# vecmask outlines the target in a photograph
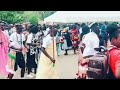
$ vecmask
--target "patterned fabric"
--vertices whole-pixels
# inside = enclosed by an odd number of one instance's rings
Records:
[[[36,48],[38,47],[34,46],[30,46],[30,55],[32,55],[36,53]],[[37,38],[35,34],[34,33],[32,39],[31,43],[36,43],[37,42]]]
[[[78,34],[78,30],[77,29],[75,30],[71,30],[71,35],[72,45],[75,47],[77,47],[79,42],[78,43],[79,39]]]

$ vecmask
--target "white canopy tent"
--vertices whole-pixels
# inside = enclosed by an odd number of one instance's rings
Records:
[[[49,22],[62,23],[68,23],[83,22],[100,22],[109,21],[107,22],[111,21],[118,22],[120,21],[120,11],[57,11],[57,12],[46,18],[44,20],[45,23]]]

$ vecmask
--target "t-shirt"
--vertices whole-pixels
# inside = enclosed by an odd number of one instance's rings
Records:
[[[94,48],[98,48],[99,47],[99,43],[100,41],[98,37],[94,32],[89,32],[91,33],[86,34],[83,38],[82,42],[85,44],[85,48],[83,52],[83,56],[94,55],[96,54],[96,50],[95,52]]]
[[[43,42],[42,47],[47,48],[49,44],[53,43],[52,37],[51,37],[49,33],[47,36],[43,38]],[[56,40],[55,36],[54,39],[55,40]]]
[[[115,77],[115,72],[117,67],[120,67],[120,50],[116,48],[116,49],[111,50],[110,53],[110,66],[112,71]]]
[[[24,40],[25,42],[25,38],[24,34],[19,34],[16,32],[15,32],[11,34],[10,39],[11,43],[10,44],[15,47],[17,48],[21,48],[22,47],[23,48],[24,47],[23,42]]]
[[[35,34],[31,33],[30,35],[29,33],[26,43],[36,43],[38,39],[37,34]],[[30,55],[32,55],[36,53],[36,48],[38,47],[34,46],[29,46],[30,51]]]
[[[83,33],[82,32],[82,28],[79,29],[79,34]]]
[[[50,29],[48,27],[44,33],[44,37],[45,36],[49,33]]]
[[[16,28],[14,27],[12,28],[11,29],[12,33],[16,32]]]
[[[30,35],[29,33],[26,43],[31,43],[32,42],[33,34],[31,33]],[[37,33],[35,36],[35,39],[38,39]]]
[[[27,39],[26,43],[31,43],[33,35],[31,34],[30,33],[27,37]]]

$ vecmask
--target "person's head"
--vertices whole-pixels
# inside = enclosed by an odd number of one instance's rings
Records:
[[[41,26],[38,25],[38,32],[42,31],[41,30]]]
[[[52,29],[52,25],[47,26],[50,28],[48,29]]]
[[[38,31],[38,27],[34,25],[30,27],[30,32],[34,34],[36,34]]]
[[[113,23],[111,25],[110,23],[107,27],[107,33],[110,34],[118,30],[118,28],[117,24]]]
[[[68,28],[63,29],[65,30],[65,33],[68,33]]]
[[[60,29],[60,27],[58,23],[57,25],[57,29]]]
[[[108,25],[108,22],[105,21],[104,24],[107,25]]]
[[[44,23],[43,26],[46,26]]]
[[[13,24],[8,25],[11,27],[9,28],[13,28],[14,27]]]
[[[109,37],[110,37],[111,44],[119,48],[120,48],[120,31],[116,30],[118,31],[113,32]]]
[[[76,26],[78,26],[78,23],[75,23]]]
[[[86,34],[90,32],[90,28],[86,25],[84,27],[83,25],[82,31],[85,35]]]
[[[16,25],[15,28],[16,28],[16,32],[19,34],[22,33],[22,29],[23,29],[21,25]]]
[[[5,25],[2,21],[2,23],[0,23],[0,27],[3,32],[5,28]]]
[[[26,31],[28,27],[27,23],[23,23],[22,26]]]
[[[76,29],[76,25],[73,25],[72,28],[74,31]]]
[[[85,23],[82,23],[81,26],[82,27],[86,25]]]
[[[98,36],[100,33],[100,28],[98,23],[94,23],[91,27],[91,31],[97,34]]]
[[[63,25],[62,28],[66,28],[66,25]]]
[[[57,32],[57,28],[56,30],[53,26],[51,30],[50,28],[50,35],[51,37],[55,37],[58,31]]]

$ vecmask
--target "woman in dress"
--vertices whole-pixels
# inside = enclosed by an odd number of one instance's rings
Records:
[[[9,40],[8,37],[3,32],[0,27],[0,75],[7,77],[8,73],[6,69],[6,66],[8,61],[8,50],[9,50],[8,45],[9,45]],[[1,27],[1,26],[0,26]]]
[[[79,35],[79,33],[75,25],[73,25],[72,28],[71,32],[70,30],[72,43],[73,46],[74,54],[76,54],[76,49],[78,49],[79,39],[78,33]]]
[[[57,55],[56,42],[55,37],[57,33],[57,30],[56,30],[52,28],[50,31],[50,35],[49,33],[43,40],[42,49],[42,51],[38,65],[38,67],[36,75],[36,79],[57,79],[58,77],[57,67],[58,65],[57,58],[58,60]]]

